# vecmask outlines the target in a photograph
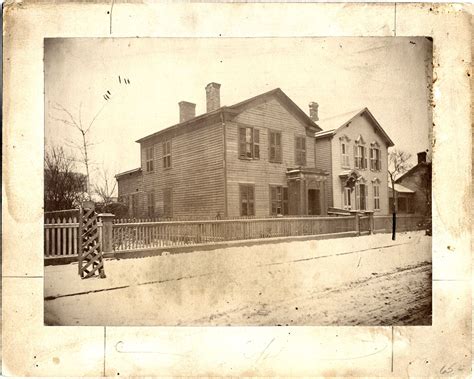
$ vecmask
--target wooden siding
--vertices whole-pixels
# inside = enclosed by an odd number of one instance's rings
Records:
[[[333,207],[333,199],[332,192],[333,188],[332,179],[332,168],[331,161],[332,149],[331,138],[329,137],[327,138],[319,139],[315,141],[315,167],[318,169],[324,170],[329,173],[329,177],[327,183],[326,192],[326,196],[328,207]]]
[[[332,180],[333,188],[333,206],[339,208],[343,207],[342,186],[339,176],[340,172],[347,170],[347,168],[342,167],[342,159],[340,143],[340,137],[346,135],[350,140],[348,143],[348,150],[350,169],[354,169],[354,142],[360,134],[365,142],[367,150],[367,157],[369,168],[365,169],[356,169],[364,178],[368,187],[368,210],[373,210],[374,206],[372,180],[378,178],[380,181],[380,210],[376,214],[389,214],[388,181],[388,147],[386,141],[377,133],[375,128],[366,116],[362,114],[354,119],[348,126],[337,132],[332,139],[332,158],[333,176]],[[381,152],[381,171],[372,171],[370,168],[370,145],[373,141],[378,142]],[[355,204],[354,191],[352,194],[352,204]]]
[[[417,166],[417,168],[396,182],[414,191],[413,198],[414,212],[418,214],[429,214],[430,212],[428,208],[427,200],[427,196],[431,196],[431,183],[427,183],[427,177],[430,178],[429,171],[432,168],[427,164],[422,164]]]
[[[224,157],[222,124],[218,123],[210,125],[202,125],[187,132],[176,134],[171,140],[171,168],[163,168],[163,142],[170,138],[164,134],[141,143],[141,158],[143,174],[143,187],[145,193],[154,189],[155,193],[155,212],[157,217],[163,216],[164,208],[164,189],[172,188],[172,207],[173,217],[179,218],[194,217],[212,217],[218,213],[224,215],[224,172],[223,161]],[[145,172],[146,164],[145,148],[154,145],[154,171],[150,173]],[[143,200],[146,206],[146,197]]]
[[[142,179],[143,179],[142,172],[134,172],[132,173],[121,176],[117,180],[117,184],[118,196],[119,200],[122,196],[127,196],[138,193],[138,212],[141,213],[143,212],[143,208],[147,205],[143,203],[142,194],[143,190],[143,186]]]
[[[255,184],[255,216],[260,217],[270,216],[270,185],[276,185],[287,186],[286,172],[288,168],[295,167],[295,135],[306,135],[306,127],[286,110],[277,99],[270,99],[265,102],[244,111],[238,115],[231,121],[226,121],[227,167],[227,190],[228,212],[229,217],[239,216],[239,184]],[[260,159],[250,160],[239,159],[238,126],[249,126],[259,129],[260,145]],[[282,163],[273,163],[269,161],[269,130],[281,132],[282,154]],[[306,136],[306,167],[314,167],[314,137]]]

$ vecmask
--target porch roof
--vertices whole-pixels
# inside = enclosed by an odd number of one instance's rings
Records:
[[[394,188],[396,192],[401,193],[414,193],[416,192],[412,190],[399,184],[395,183]],[[389,188],[391,191],[392,187],[391,184],[389,184]]]

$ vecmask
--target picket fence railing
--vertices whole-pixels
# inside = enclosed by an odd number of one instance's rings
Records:
[[[198,245],[241,240],[251,240],[280,237],[315,236],[325,234],[350,233],[354,235],[361,235],[380,232],[390,232],[392,228],[392,215],[379,216],[365,215],[310,217],[310,216],[213,220],[189,221],[170,221],[126,222],[129,220],[113,220],[113,215],[103,215],[99,220],[99,231],[104,249],[108,252]],[[74,215],[70,217],[57,217],[45,216],[44,233],[44,246],[45,258],[70,257],[78,257],[78,234],[79,228],[78,217]],[[423,229],[426,224],[426,217],[417,215],[397,215],[397,232]]]
[[[44,226],[44,247],[45,257],[72,256],[78,256],[78,235],[79,225],[77,217],[60,217],[54,218],[46,218]]]
[[[279,237],[304,236],[355,231],[355,218],[351,216],[345,217],[315,217],[246,219],[202,221],[145,222],[137,223],[119,223],[113,225],[113,247],[114,251],[159,247],[183,246],[242,240],[248,240]]]

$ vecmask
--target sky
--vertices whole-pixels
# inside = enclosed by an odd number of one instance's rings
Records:
[[[319,117],[323,119],[367,106],[398,148],[413,154],[412,163],[416,165],[416,153],[429,149],[429,131],[432,125],[428,85],[431,81],[432,42],[423,37],[384,37],[332,38],[90,38],[46,39],[44,55],[45,83],[45,146],[64,145],[67,150],[72,143],[80,142],[80,132],[57,120],[65,117],[65,113],[57,109],[58,105],[67,110],[78,121],[80,112],[83,124],[88,125],[100,111],[89,132],[93,145],[89,152],[93,163],[92,183],[104,166],[111,176],[140,166],[138,139],[177,123],[179,119],[178,102],[183,100],[196,103],[196,115],[205,113],[205,85],[211,82],[221,83],[221,105],[231,105],[275,88],[279,87],[307,114],[310,101],[319,102]],[[131,83],[124,84],[124,77]]]

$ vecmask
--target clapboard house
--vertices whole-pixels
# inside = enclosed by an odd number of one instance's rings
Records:
[[[316,168],[329,172],[326,203],[335,210],[356,211],[371,211],[377,214],[389,214],[389,197],[387,184],[388,178],[388,148],[395,145],[367,107],[319,121],[318,124],[325,130],[316,133],[315,140]]]
[[[317,168],[315,158],[315,134],[321,130],[317,123],[317,104],[310,103],[312,118],[304,112],[279,88],[264,93],[231,106],[220,106],[220,84],[210,83],[206,88],[207,113],[195,116],[195,104],[184,101],[179,103],[179,123],[137,140],[141,148],[141,168],[117,175],[119,199],[133,205],[134,217],[189,218],[220,218],[246,216],[265,217],[283,215],[327,215],[328,171]]]

